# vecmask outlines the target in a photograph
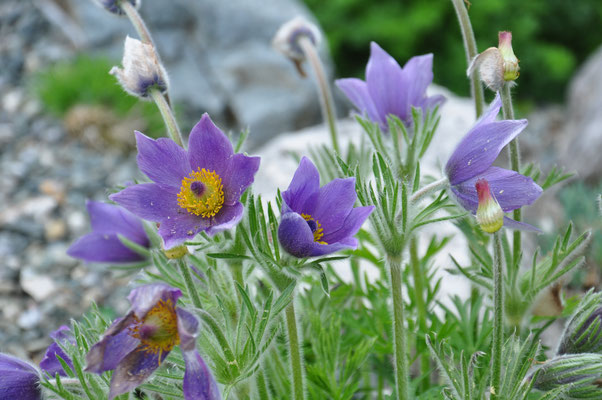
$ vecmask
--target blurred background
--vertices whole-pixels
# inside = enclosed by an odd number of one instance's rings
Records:
[[[137,36],[127,19],[113,16],[88,0],[0,0],[0,203],[0,349],[24,357],[38,357],[49,343],[47,333],[83,313],[94,300],[110,315],[124,313],[127,277],[121,277],[104,266],[86,265],[64,254],[70,243],[89,230],[85,199],[106,200],[108,189],[140,175],[136,168],[133,129],[155,137],[163,135],[163,123],[153,103],[142,103],[124,93],[107,71],[120,63],[125,35]],[[376,41],[403,65],[412,55],[434,52],[434,83],[467,97],[466,60],[454,11],[449,0],[414,1],[320,0],[144,0],[140,11],[152,33],[171,79],[171,93],[183,132],[188,132],[204,111],[209,113],[218,126],[235,134],[250,127],[251,133],[246,150],[258,151],[283,134],[293,137],[296,131],[322,122],[313,82],[299,77],[293,65],[272,49],[270,42],[279,25],[300,14],[320,25],[324,35],[321,53],[331,79],[354,76],[363,78],[371,41]],[[574,287],[598,286],[602,259],[601,222],[595,199],[602,190],[602,13],[600,0],[475,0],[468,6],[480,51],[497,44],[497,31],[513,31],[513,46],[522,71],[514,92],[518,118],[529,118],[529,126],[520,139],[525,160],[537,162],[545,172],[557,164],[579,175],[548,195],[529,211],[547,233],[561,230],[573,219],[578,232],[591,227],[597,231],[589,252],[588,264],[571,282]],[[339,116],[349,115],[349,104],[335,88]],[[454,146],[457,134],[439,131],[436,140]],[[550,235],[541,235],[538,240],[546,251],[552,246]],[[466,107],[466,119],[474,118],[471,107]],[[456,98],[450,95],[449,108]]]

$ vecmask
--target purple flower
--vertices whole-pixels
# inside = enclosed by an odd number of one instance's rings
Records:
[[[527,120],[509,120],[495,121],[501,107],[501,100],[498,93],[488,109],[461,141],[446,164],[445,170],[451,187],[451,191],[462,207],[475,214],[478,208],[478,198],[476,184],[479,179],[485,179],[489,184],[491,191],[504,213],[532,203],[541,195],[542,189],[529,177],[524,176],[514,171],[491,166],[503,148],[521,132],[527,126]],[[515,229],[538,230],[530,225],[504,217],[504,226]]]
[[[409,127],[412,123],[412,107],[421,108],[424,113],[445,101],[442,95],[426,97],[426,89],[433,79],[432,65],[433,55],[429,54],[413,57],[401,68],[397,62],[377,44],[372,41],[370,58],[366,68],[366,81],[354,78],[338,79],[336,84],[354,105],[371,120],[379,124],[382,130],[388,131],[387,116],[391,114],[397,116]]]
[[[29,400],[37,400],[41,399],[41,394],[39,386],[40,377],[38,371],[34,367],[27,363],[12,356],[6,354],[0,353],[0,399]]]
[[[278,236],[280,243],[285,250],[292,255],[301,258],[329,254],[345,248],[357,248],[357,241],[354,237],[375,206],[353,207],[357,197],[355,190],[355,178],[337,179],[320,188],[320,176],[314,164],[304,156],[288,188],[282,195],[283,200],[281,221],[278,230]]]
[[[86,357],[87,363],[86,371],[100,374],[105,371],[114,370],[111,381],[109,400],[118,395],[129,392],[144,382],[165,359],[173,348],[179,344],[185,363],[185,370],[183,386],[184,398],[188,400],[213,400],[221,398],[214,378],[196,349],[196,336],[199,324],[197,319],[189,312],[175,305],[182,291],[161,283],[143,285],[133,290],[128,297],[132,308],[125,317],[117,319],[104,334],[101,340],[92,347]]]
[[[240,196],[253,181],[260,162],[260,157],[249,157],[240,153],[234,154],[232,145],[224,133],[215,126],[206,113],[192,130],[189,139],[187,152],[170,139],[162,138],[154,140],[136,131],[138,153],[137,160],[139,168],[154,182],[131,186],[109,197],[141,218],[160,223],[159,234],[163,237],[167,250],[194,237],[199,231],[205,231],[209,234],[232,228],[241,220],[243,207],[239,200]]]
[[[58,343],[61,342],[68,342],[74,345],[75,341],[68,327],[64,325],[49,335],[53,339],[53,343],[48,347],[44,356],[39,365],[42,370],[52,379],[58,372],[60,376],[67,376],[67,375],[57,357],[58,355],[73,371],[73,364],[70,358],[61,348]]]
[[[150,243],[141,220],[126,210],[118,206],[94,201],[87,201],[87,207],[91,224],[92,232],[82,237],[69,247],[67,252],[70,256],[90,262],[117,263],[126,263],[142,261],[146,258],[131,250],[120,241],[119,234],[131,241],[148,248]]]

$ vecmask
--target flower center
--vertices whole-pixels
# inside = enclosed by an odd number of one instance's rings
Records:
[[[306,220],[308,225],[313,233],[314,241],[320,244],[328,244],[327,242],[319,240],[324,236],[323,229],[319,221],[314,219],[311,215],[305,214],[302,213],[301,216]]]
[[[175,306],[171,300],[159,300],[159,302],[146,314],[142,320],[137,320],[135,324],[130,328],[130,336],[139,339],[145,351],[154,354],[159,353],[159,358],[161,361],[161,353],[168,352],[175,346],[179,344],[180,340],[177,327],[177,316]]]
[[[200,168],[196,171],[192,171],[189,175],[182,180],[181,189],[178,195],[178,205],[192,214],[206,218],[212,217],[217,214],[222,207],[224,202],[224,194],[221,179],[216,172]]]

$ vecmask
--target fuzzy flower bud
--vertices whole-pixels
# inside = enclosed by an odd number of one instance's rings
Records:
[[[596,385],[601,377],[602,363],[602,355],[596,354],[586,353],[584,354],[570,354],[556,357],[547,361],[536,369],[532,375],[532,380],[534,377],[533,387],[542,391],[548,391],[556,389],[560,386],[570,384],[566,394],[568,398],[598,398],[600,388]]]
[[[111,13],[119,15],[123,15],[125,14],[121,7],[121,2],[127,1],[131,4],[136,8],[140,8],[141,0],[94,0],[94,2]]]
[[[154,48],[151,44],[145,43],[127,36],[125,41],[124,50],[124,55],[122,61],[123,69],[115,66],[110,70],[110,74],[115,75],[119,81],[124,90],[132,95],[143,98],[148,98],[150,89],[155,88],[162,92],[167,91],[168,85],[168,79],[166,71],[162,65]]]
[[[490,47],[475,57],[471,63],[467,71],[468,77],[476,70],[478,70],[481,80],[485,83],[487,87],[494,91],[501,90],[505,82],[511,82],[517,79],[519,75],[519,61],[515,55],[511,44],[512,38],[511,32],[504,31],[499,33],[499,42],[498,47]]]
[[[488,181],[485,179],[478,179],[475,185],[478,196],[478,206],[476,214],[477,221],[483,230],[488,233],[494,233],[503,227],[504,218],[504,214],[502,209],[496,199],[491,193]]]
[[[300,15],[282,25],[277,32],[272,42],[272,46],[279,52],[283,54],[293,62],[302,76],[306,76],[301,67],[301,64],[306,58],[305,54],[298,41],[305,36],[317,47],[321,41],[321,35],[319,29]]]
[[[576,310],[567,323],[559,344],[557,352],[558,355],[566,354],[589,353],[602,353],[602,293],[597,293],[590,291],[584,296]]]

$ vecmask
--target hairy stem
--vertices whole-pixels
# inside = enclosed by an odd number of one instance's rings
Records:
[[[468,66],[477,55],[477,48],[474,34],[468,14],[463,0],[452,0],[458,19],[462,34]],[[484,104],[484,94],[483,89],[476,70],[470,75],[471,91],[471,96],[475,103],[476,117],[478,118],[482,115]]]
[[[423,187],[411,195],[410,200],[410,204],[414,204],[418,202],[428,195],[437,191],[445,188],[449,186],[449,180],[445,177],[429,184]]]
[[[140,15],[134,6],[128,1],[122,0],[119,5],[126,15],[131,22],[139,36],[142,42],[154,45],[150,32],[147,27]]]
[[[494,277],[494,322],[493,331],[492,352],[491,399],[500,398],[501,395],[500,390],[502,363],[503,327],[504,304],[503,299],[503,285],[502,258],[501,231],[494,233],[494,269],[493,273]]]
[[[404,324],[404,307],[402,293],[401,260],[401,254],[391,255],[393,254],[387,254],[387,261],[389,265],[391,278],[391,288],[393,300],[394,334],[395,377],[397,400],[410,400],[409,387],[409,374],[406,350],[407,348],[407,339]]]
[[[328,125],[334,150],[340,154],[340,148],[338,142],[338,138],[336,126],[336,113],[334,105],[333,98],[329,83],[322,63],[320,59],[316,48],[312,41],[307,36],[299,36],[298,43],[301,48],[313,70],[316,83],[319,92],[320,103],[323,117]]]
[[[265,381],[264,369],[260,367],[256,374],[256,383],[257,395],[260,400],[269,400],[270,398],[269,391],[266,380]]]
[[[185,148],[180,129],[173,113],[173,112],[166,99],[160,91],[156,89],[151,89],[150,92],[151,96],[155,102],[161,113],[163,119],[167,128],[170,138],[177,144]]]
[[[427,309],[424,297],[425,297],[424,289],[425,287],[420,262],[418,255],[418,247],[417,238],[413,237],[410,241],[410,262],[412,271],[415,290],[416,307],[418,314],[418,323],[423,335],[417,335],[417,340],[423,340],[423,336],[427,333]],[[422,352],[420,359],[420,371],[423,378],[420,385],[421,392],[426,392],[430,385],[429,379],[430,363],[429,352]]]
[[[285,309],[289,348],[289,356],[291,364],[293,391],[291,399],[296,400],[304,400],[305,398],[304,377],[302,359],[302,351],[300,344],[299,332],[297,327],[296,314],[293,299]]]
[[[202,308],[202,303],[199,296],[194,284],[191,273],[190,272],[190,268],[187,264],[184,258],[178,259],[178,265],[186,287],[189,296],[193,304],[197,308]]]

